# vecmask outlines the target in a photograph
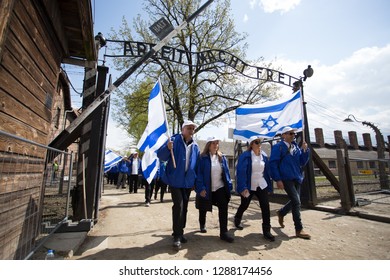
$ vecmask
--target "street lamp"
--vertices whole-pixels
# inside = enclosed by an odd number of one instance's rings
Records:
[[[374,130],[376,138],[377,146],[378,161],[379,161],[378,165],[380,182],[381,189],[389,189],[389,182],[386,174],[385,157],[385,143],[384,138],[382,134],[377,126],[370,122],[357,120],[354,115],[350,114],[349,114],[347,118],[343,121],[346,122],[353,122],[355,121],[367,126]],[[354,120],[350,119],[351,116]]]
[[[311,151],[312,150],[310,138],[306,106],[306,102],[304,100],[303,81],[312,76],[314,72],[313,68],[309,64],[307,68],[303,72],[303,76],[297,81],[293,83],[293,90],[294,92],[300,89],[302,98],[303,106],[303,113],[304,121],[303,119],[304,129],[302,133],[302,140],[306,142]],[[306,198],[309,205],[313,206],[317,204],[317,198],[315,185],[314,168],[313,160],[309,160],[308,164],[305,167],[305,179],[302,185],[306,185],[302,190],[302,198],[304,201]]]

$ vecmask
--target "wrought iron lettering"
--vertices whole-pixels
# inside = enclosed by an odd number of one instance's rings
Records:
[[[268,81],[285,85],[292,87],[293,83],[299,79],[279,71],[262,67],[250,65],[234,55],[224,50],[217,50],[213,49],[200,52],[189,52],[181,49],[165,46],[151,58],[157,60],[163,60],[193,67],[203,67],[221,63],[227,65],[243,75],[249,78]],[[155,46],[155,44],[142,42],[130,41],[126,41],[106,40],[109,42],[123,44],[123,55],[110,54],[106,54],[107,57],[141,57],[144,55]]]

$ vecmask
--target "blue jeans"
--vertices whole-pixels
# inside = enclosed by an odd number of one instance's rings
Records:
[[[292,213],[295,229],[297,231],[303,230],[303,226],[301,220],[301,216],[300,211],[301,205],[300,196],[301,184],[296,181],[287,180],[283,180],[284,188],[284,189],[288,196],[290,200],[280,209],[279,213],[283,216],[287,215],[291,210],[293,212]]]

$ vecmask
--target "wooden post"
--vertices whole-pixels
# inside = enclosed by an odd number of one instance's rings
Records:
[[[338,171],[339,177],[340,189],[341,207],[342,207],[344,211],[349,212],[351,208],[351,203],[350,198],[348,194],[348,185],[345,167],[345,163],[343,154],[341,149],[337,149],[336,151],[337,159]]]
[[[354,189],[352,176],[349,157],[348,148],[345,142],[344,143],[344,148],[345,168],[345,172],[347,184],[347,188],[349,200],[351,204],[351,208],[355,206],[355,193]]]

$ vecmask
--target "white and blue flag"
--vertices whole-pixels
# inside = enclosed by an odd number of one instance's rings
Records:
[[[301,93],[299,89],[291,96],[282,100],[272,101],[261,104],[243,105],[236,109],[236,127],[233,133],[233,138],[239,140],[248,141],[251,136],[258,136],[266,138],[272,138],[285,127],[289,126],[296,129],[300,132],[303,128],[302,106]]]
[[[120,161],[121,161],[122,157],[122,156],[116,154],[110,150],[106,150],[105,152],[104,167],[104,173],[106,173],[108,171],[116,164]]]
[[[156,152],[168,139],[168,128],[164,101],[163,100],[163,91],[159,80],[154,86],[150,94],[148,105],[148,124],[141,138],[138,143],[137,148],[144,153],[142,160],[142,169],[144,177],[149,183],[152,181],[159,167],[159,161]]]

